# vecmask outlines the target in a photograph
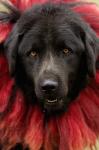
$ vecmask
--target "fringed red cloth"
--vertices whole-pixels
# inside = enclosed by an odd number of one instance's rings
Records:
[[[9,150],[13,147],[18,143],[22,144],[24,148],[28,147],[32,150],[62,150],[99,150],[99,70],[96,71],[96,75],[95,79],[90,79],[90,82],[86,88],[82,90],[80,94],[74,102],[72,102],[67,111],[63,114],[59,116],[50,118],[46,123],[44,120],[44,113],[40,110],[39,106],[33,106],[29,105],[27,106],[25,102],[25,97],[19,89],[15,89],[14,85],[15,83],[13,78],[12,80],[9,74],[7,61],[4,55],[1,52],[0,57],[0,144],[3,150]],[[73,7],[74,11],[80,13],[82,17],[86,20],[99,36],[99,8],[94,4],[83,3]],[[10,0],[16,6],[22,11],[29,7],[33,4],[41,2],[42,4],[46,0]],[[4,24],[0,24],[0,42],[3,42],[7,37],[12,28],[12,25],[3,23]],[[79,0],[73,0],[63,0],[66,2],[71,1],[75,2]],[[15,96],[13,99],[13,92],[14,91]]]

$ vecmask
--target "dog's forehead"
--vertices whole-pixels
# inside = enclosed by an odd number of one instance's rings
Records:
[[[41,45],[45,46],[45,42],[46,43],[47,47],[50,43],[54,45],[60,42],[65,40],[66,44],[71,45],[71,47],[75,49],[79,49],[80,44],[82,44],[81,41],[78,40],[73,31],[73,27],[71,27],[73,23],[78,25],[79,21],[78,16],[74,13],[68,8],[67,9],[63,7],[61,9],[60,5],[56,6],[55,4],[46,4],[36,7],[34,7],[24,13],[20,19],[18,24],[20,29],[20,32],[25,31],[24,34],[23,40],[21,44],[21,48],[19,49],[27,49],[25,50],[31,49],[33,45],[36,45],[37,47]],[[78,32],[77,30],[76,32]],[[28,44],[27,42],[28,40]]]
[[[25,11],[21,16],[18,22],[18,23],[20,26],[21,27],[25,25],[29,25],[41,22],[42,20],[42,23],[50,22],[52,19],[52,22],[59,24],[63,23],[64,21],[66,24],[70,24],[69,23],[74,21],[75,23],[78,19],[79,21],[79,16],[74,12],[72,11],[68,5],[64,4],[58,4],[50,3],[47,3],[43,4],[34,6],[31,8]]]

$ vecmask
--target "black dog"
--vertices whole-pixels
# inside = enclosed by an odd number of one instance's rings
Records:
[[[81,17],[81,16],[75,13],[71,9],[72,5],[61,4],[57,4],[45,3],[47,4],[38,5],[33,7],[25,12],[21,15],[16,11],[15,15],[8,16],[2,15],[3,18],[10,21],[15,23],[15,25],[5,44],[5,52],[8,60],[9,68],[11,74],[16,80],[17,86],[21,88],[27,98],[27,102],[32,104],[37,103],[41,105],[43,109],[50,113],[54,111],[55,112],[66,110],[68,108],[68,104],[77,97],[81,89],[85,87],[88,77],[94,77],[96,69],[96,61],[99,51],[99,40],[94,32],[91,28]]]

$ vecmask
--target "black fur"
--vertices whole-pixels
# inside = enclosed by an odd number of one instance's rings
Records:
[[[69,103],[77,97],[80,92],[82,88],[84,88],[86,84],[89,77],[94,77],[96,70],[96,61],[99,51],[99,40],[95,33],[87,23],[83,20],[79,14],[77,14],[70,9],[75,5],[58,4],[46,3],[46,4],[34,6],[30,9],[21,14],[15,7],[15,11],[9,7],[7,8],[11,9],[11,14],[7,15],[2,13],[0,15],[0,20],[5,21],[10,21],[11,23],[15,23],[13,29],[8,38],[4,44],[5,48],[5,53],[8,60],[10,74],[16,79],[17,86],[21,88],[26,97],[28,103],[34,106],[34,103],[38,103],[46,111],[50,113],[54,111],[56,113],[67,109]],[[64,49],[69,49],[67,54],[64,53]],[[15,13],[16,11],[18,16],[13,18]],[[53,102],[56,98],[58,101],[54,103]],[[48,100],[51,100],[52,102],[48,103]],[[45,80],[47,84],[45,87]]]

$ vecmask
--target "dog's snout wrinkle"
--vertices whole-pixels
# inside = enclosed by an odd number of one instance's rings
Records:
[[[57,72],[57,67],[55,61],[55,56],[52,56],[54,55],[50,52],[47,54],[46,55],[42,63],[40,73],[39,74],[41,75],[45,72]]]

